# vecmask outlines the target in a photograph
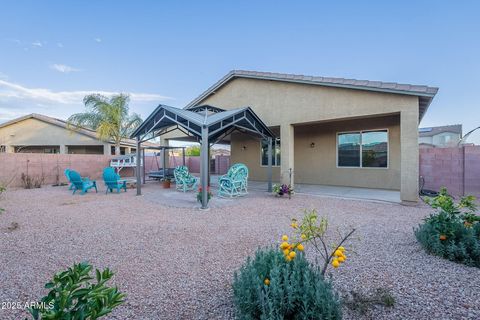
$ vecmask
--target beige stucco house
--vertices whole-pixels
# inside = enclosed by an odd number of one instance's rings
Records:
[[[85,129],[81,129],[75,132],[68,129],[65,121],[39,114],[29,114],[0,124],[0,152],[13,153],[49,153],[72,154],[101,154],[108,155],[115,154],[114,142],[108,142],[98,139],[95,131]],[[135,153],[135,141],[126,138],[121,145],[121,154]]]
[[[460,123],[455,125],[451,125],[434,127],[427,127],[419,129],[419,142],[420,148],[426,148],[437,147],[442,148],[449,147],[453,147],[457,146],[460,142],[462,138],[462,126]]]
[[[273,178],[284,183],[297,183],[399,190],[402,201],[417,201],[419,168],[418,125],[438,90],[432,87],[382,82],[246,71],[232,71],[187,105],[186,109],[200,105],[210,105],[224,109],[230,109],[248,106],[276,133],[278,138],[274,143]],[[230,135],[231,151],[231,163],[242,162],[248,166],[251,180],[266,180],[267,150],[265,143],[239,132]]]

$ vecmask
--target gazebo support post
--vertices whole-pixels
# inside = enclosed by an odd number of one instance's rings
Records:
[[[272,138],[270,137],[267,138],[268,146],[268,153],[267,151],[268,161],[267,175],[268,185],[268,190],[267,190],[270,194],[272,191]]]
[[[167,150],[166,148],[162,148],[161,152],[162,154],[162,164],[163,174],[163,178],[166,178],[166,150]]]
[[[209,142],[208,149],[208,183],[207,183],[209,187],[211,184],[211,180],[210,182],[211,176],[211,147]]]
[[[141,145],[140,138],[138,135],[136,138],[136,144],[137,142],[136,149],[136,182],[137,196],[140,196],[141,194]]]
[[[209,158],[209,147],[208,130],[208,126],[203,126],[201,133],[202,138],[201,143],[201,150],[200,154],[201,158],[201,169],[200,167],[201,175],[201,186],[202,190],[201,199],[201,209],[208,209],[208,180]]]
[[[182,150],[182,157],[183,165],[184,167],[186,162],[185,155],[185,147],[183,147]]]
[[[143,147],[142,152],[142,164],[141,168],[142,166],[143,179],[142,183],[145,184],[146,182],[146,166],[145,168],[146,163],[145,158],[146,160],[145,155],[145,150]]]

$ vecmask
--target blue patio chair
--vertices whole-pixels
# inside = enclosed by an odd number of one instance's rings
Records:
[[[189,173],[188,167],[184,166],[177,166],[174,171],[174,176],[177,190],[184,192],[191,190],[196,190],[196,188],[198,184],[198,178],[194,176]]]
[[[64,170],[64,173],[67,179],[68,183],[70,183],[68,191],[69,190],[73,190],[74,186],[74,185],[71,181],[69,175],[69,171],[72,171],[68,168]],[[87,181],[90,179],[88,178],[82,178],[82,180]]]
[[[127,192],[127,188],[126,181],[121,179],[120,175],[116,173],[114,168],[110,167],[106,167],[103,171],[103,178],[106,188],[106,194],[108,194],[108,191],[113,192],[113,189],[117,189],[116,190],[118,194],[122,188],[123,189]]]
[[[96,184],[96,181],[81,177],[80,174],[73,170],[69,170],[68,173],[69,180],[73,185],[73,194],[75,194],[77,190],[80,190],[82,195],[86,193],[89,189],[94,188],[95,188],[96,192],[98,192]]]
[[[69,188],[68,190],[72,190],[74,188],[74,184],[72,183],[70,179],[69,174],[70,168],[69,170],[68,168],[64,170],[64,173],[66,177],[68,182],[70,183]]]
[[[225,196],[231,197],[244,195],[248,193],[248,176],[249,172],[247,166],[241,163],[238,163],[231,166],[226,174],[220,177],[219,178],[219,188],[218,195],[222,197]]]

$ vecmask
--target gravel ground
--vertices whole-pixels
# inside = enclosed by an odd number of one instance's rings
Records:
[[[231,298],[231,285],[233,273],[257,247],[277,243],[282,234],[289,231],[290,217],[301,217],[303,208],[317,208],[320,213],[329,216],[331,226],[355,226],[357,238],[347,248],[356,248],[344,265],[331,273],[336,288],[342,294],[351,290],[367,292],[379,287],[389,289],[397,301],[393,308],[377,307],[363,315],[345,308],[344,319],[480,319],[480,269],[471,268],[425,254],[415,240],[412,230],[430,210],[424,207],[409,207],[392,204],[298,195],[291,200],[274,198],[260,193],[236,200],[238,205],[201,211],[197,209],[165,206],[149,197],[136,197],[134,189],[122,194],[92,194],[72,196],[65,187],[46,187],[41,189],[8,191],[0,202],[6,211],[0,215],[0,302],[35,301],[47,293],[43,286],[57,270],[66,268],[75,262],[88,261],[98,268],[109,267],[116,271],[115,282],[127,295],[126,303],[112,313],[108,319],[232,319],[234,314]],[[0,310],[0,319],[22,319],[26,314],[23,310]],[[159,185],[147,185],[144,192],[161,192]],[[10,231],[12,223],[18,223],[18,228]]]

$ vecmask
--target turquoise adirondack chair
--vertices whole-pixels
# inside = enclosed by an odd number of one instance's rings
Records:
[[[72,171],[68,168],[64,170],[64,173],[67,179],[67,180],[70,184],[69,189],[67,190],[72,190],[74,189],[74,185],[71,181],[69,175],[69,171]],[[83,181],[89,181],[89,178],[82,178]]]
[[[177,166],[174,171],[174,176],[177,190],[184,192],[191,190],[195,190],[198,184],[198,178],[190,174],[188,170],[188,167],[184,166]]]
[[[73,170],[69,170],[68,173],[69,180],[73,185],[73,194],[75,194],[77,190],[80,190],[82,195],[86,193],[89,189],[94,188],[96,192],[98,192],[95,180],[91,180],[87,178],[81,178],[80,174]]]
[[[72,183],[70,179],[69,174],[70,168],[69,170],[68,168],[64,170],[64,173],[67,179],[67,180],[70,184],[70,185],[68,190],[72,190],[74,188],[74,184]]]
[[[238,163],[231,166],[226,174],[220,177],[219,178],[219,188],[218,195],[223,197],[224,196],[231,197],[244,195],[248,193],[248,176],[249,172],[247,166],[241,163]]]
[[[115,172],[115,169],[111,167],[108,167],[103,170],[103,178],[106,188],[106,194],[108,194],[108,191],[113,192],[113,189],[116,189],[118,194],[122,188],[123,189],[127,192],[127,187],[126,182],[125,180],[121,180],[119,175]]]

